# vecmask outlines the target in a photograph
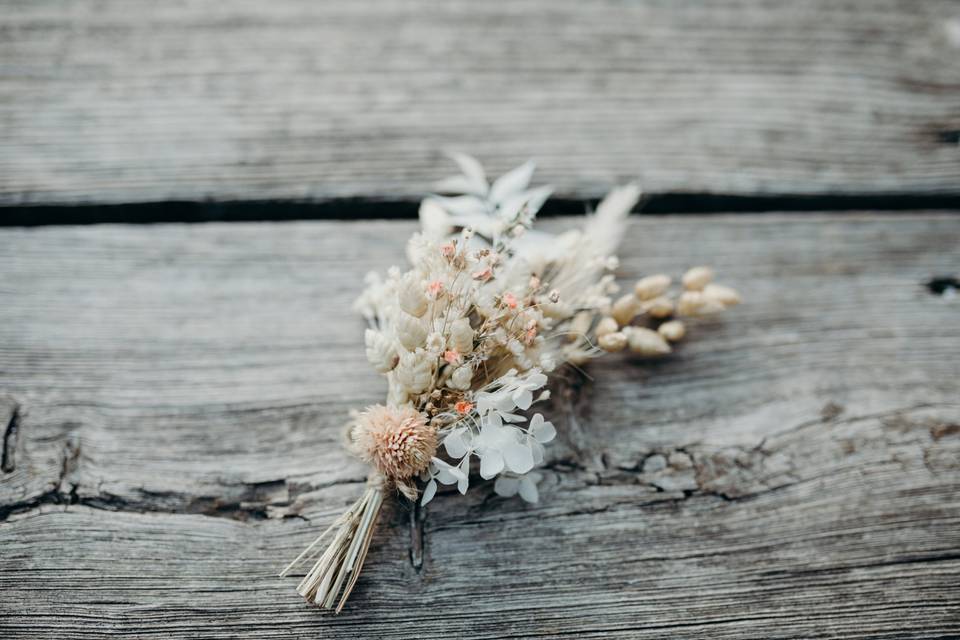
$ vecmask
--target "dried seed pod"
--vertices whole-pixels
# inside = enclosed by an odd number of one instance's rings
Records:
[[[617,332],[619,328],[618,322],[611,317],[603,317],[598,323],[595,330],[595,334],[598,338],[611,333]]]
[[[414,272],[409,272],[403,277],[398,286],[397,293],[398,304],[403,311],[412,316],[418,318],[423,316],[428,307],[428,301],[424,293],[419,277]]]
[[[671,279],[668,275],[662,274],[657,274],[642,278],[636,284],[634,288],[634,292],[637,298],[641,300],[648,300],[658,297],[666,291],[671,283]]]
[[[368,360],[373,366],[375,370],[381,373],[387,373],[397,365],[399,358],[390,340],[378,331],[368,328],[365,332],[366,356]]]
[[[593,319],[593,314],[585,311],[581,311],[572,318],[569,329],[570,333],[569,339],[572,341],[576,341],[588,333]]]
[[[671,352],[671,347],[663,337],[655,331],[644,327],[628,327],[629,331],[625,331],[631,351],[640,355],[651,356],[665,355]]]
[[[654,318],[664,318],[670,316],[674,311],[674,304],[667,296],[658,296],[658,297],[645,301],[642,307],[644,311]]]
[[[422,321],[418,318],[412,316],[404,312],[397,313],[395,330],[398,339],[402,346],[409,351],[413,351],[419,347],[424,346],[427,336],[427,330]]]
[[[678,314],[684,316],[701,316],[710,315],[721,311],[725,308],[721,303],[707,298],[701,291],[685,291],[680,297],[677,307]]]
[[[704,296],[709,299],[720,303],[725,307],[731,307],[741,302],[741,298],[737,291],[729,287],[717,284],[710,283],[705,286],[703,290]]]
[[[598,344],[603,351],[612,352],[622,351],[627,346],[628,340],[626,335],[621,332],[618,331],[610,333],[606,333],[598,337]]]
[[[462,355],[468,354],[473,350],[474,330],[472,329],[468,318],[460,318],[451,324],[450,335],[451,346]]]
[[[685,334],[685,326],[681,321],[675,320],[671,320],[660,325],[657,330],[662,337],[671,342],[676,342],[682,339]]]
[[[692,268],[685,273],[682,279],[682,283],[685,289],[692,291],[701,291],[706,285],[712,281],[713,277],[713,272],[709,267],[702,266]]]
[[[433,375],[433,360],[425,350],[419,349],[414,352],[405,352],[400,355],[400,360],[394,371],[395,381],[410,395],[422,393],[431,386]]]
[[[640,311],[640,302],[633,294],[626,294],[617,300],[613,305],[611,315],[621,326],[628,325],[631,321]]]

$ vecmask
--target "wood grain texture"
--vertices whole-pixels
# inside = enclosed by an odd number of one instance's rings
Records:
[[[532,156],[541,163],[543,179],[558,185],[566,197],[597,197],[614,181],[637,177],[650,193],[701,192],[736,194],[960,194],[960,8],[951,0],[769,0],[658,0],[582,2],[578,0],[521,0],[500,3],[369,0],[339,3],[296,0],[207,2],[203,0],[1,0],[0,10],[0,203],[110,203],[179,200],[307,199],[321,201],[341,197],[416,199],[449,169],[441,151],[451,148],[475,153],[498,173]]]
[[[906,217],[858,215],[647,218],[631,221],[620,273],[625,282],[656,269],[678,272],[693,263],[711,263],[748,301],[723,319],[699,323],[676,354],[654,362],[612,357],[590,366],[591,382],[556,393],[551,413],[562,434],[550,451],[538,506],[498,498],[479,480],[466,497],[441,494],[422,515],[422,541],[412,546],[411,509],[394,503],[384,516],[364,574],[344,614],[326,617],[305,605],[276,571],[362,490],[364,468],[341,454],[338,435],[347,410],[382,400],[384,387],[362,356],[362,324],[348,309],[366,270],[399,262],[410,223],[303,223],[72,227],[0,230],[0,427],[15,425],[15,438],[6,438],[0,498],[0,637],[140,637],[536,638],[953,637],[960,631],[960,306],[923,287],[929,277],[957,272],[960,217],[919,212]]]

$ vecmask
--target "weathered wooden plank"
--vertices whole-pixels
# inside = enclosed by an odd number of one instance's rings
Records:
[[[4,0],[0,49],[0,203],[138,202],[168,200],[418,198],[447,168],[442,149],[470,150],[499,172],[531,156],[540,160],[543,178],[560,186],[562,196],[595,197],[620,178],[639,178],[650,193],[673,192],[839,194],[960,193],[957,138],[960,126],[960,12],[951,0],[905,2],[897,0],[637,1],[525,0],[507,3],[374,0],[325,4],[306,0],[203,2]]]
[[[18,229],[0,231],[0,387],[7,421],[15,412],[17,432],[0,485],[0,628],[6,637],[162,634],[166,637],[505,637],[939,637],[960,634],[960,401],[960,327],[957,303],[932,294],[922,283],[957,269],[960,217],[918,213],[907,217],[856,215],[634,219],[622,253],[625,281],[662,267],[676,272],[694,262],[712,263],[749,301],[723,319],[696,326],[693,339],[667,360],[648,362],[612,359],[596,362],[586,385],[558,395],[552,417],[564,423],[536,506],[497,499],[487,483],[472,488],[467,498],[440,495],[424,517],[422,567],[412,565],[408,509],[391,506],[349,609],[337,619],[310,610],[274,572],[360,491],[364,470],[338,450],[339,427],[348,409],[381,400],[383,387],[361,357],[362,326],[348,308],[365,272],[403,259],[396,239],[413,230],[410,223],[317,223]]]

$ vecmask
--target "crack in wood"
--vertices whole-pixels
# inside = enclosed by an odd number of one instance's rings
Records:
[[[5,473],[11,473],[15,470],[16,466],[15,456],[19,433],[20,413],[20,404],[13,400],[8,398],[3,400],[9,415],[7,419],[3,437],[2,450],[2,458],[0,458],[0,468]]]
[[[420,572],[423,566],[425,541],[425,528],[424,523],[426,518],[427,510],[422,508],[419,501],[414,501],[412,507],[409,511],[410,541],[410,559],[411,565],[415,571]]]

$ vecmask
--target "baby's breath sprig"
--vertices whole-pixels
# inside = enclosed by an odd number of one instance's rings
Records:
[[[422,230],[408,241],[409,271],[391,268],[384,277],[372,273],[355,307],[369,323],[364,337],[368,362],[389,381],[386,402],[354,414],[347,429],[348,451],[371,466],[365,493],[280,575],[285,575],[301,562],[319,556],[298,587],[299,594],[324,609],[342,610],[361,570],[382,504],[395,491],[426,506],[442,485],[454,485],[461,494],[468,490],[474,461],[482,479],[495,479],[494,492],[505,497],[516,495],[532,503],[539,499],[537,468],[557,431],[533,405],[549,398],[548,378],[564,364],[578,366],[604,353],[628,350],[647,357],[667,355],[687,331],[684,320],[717,313],[741,301],[735,290],[715,283],[711,269],[697,266],[682,275],[680,291],[671,292],[672,278],[661,273],[638,280],[631,292],[616,298],[616,250],[629,214],[641,194],[634,184],[615,189],[601,202],[582,230],[552,236],[532,229],[533,219],[552,191],[552,187],[529,187],[535,165],[530,161],[489,183],[480,163],[466,155],[453,154],[462,173],[437,185],[440,194],[427,197],[419,208]],[[329,534],[333,537],[321,554],[319,545]]]

